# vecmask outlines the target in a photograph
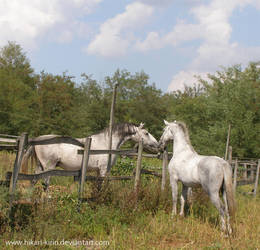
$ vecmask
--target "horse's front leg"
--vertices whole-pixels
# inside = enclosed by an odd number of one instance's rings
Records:
[[[180,216],[184,216],[185,201],[186,202],[187,202],[188,192],[188,187],[183,184],[182,185],[182,193],[180,198],[181,202]]]
[[[178,185],[176,177],[175,179],[174,177],[171,173],[170,175],[170,182],[172,190],[172,202],[173,206],[172,213],[172,217],[176,215],[177,213],[177,201],[178,189]]]

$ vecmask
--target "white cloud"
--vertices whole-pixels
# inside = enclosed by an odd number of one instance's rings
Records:
[[[126,54],[127,50],[134,39],[133,31],[144,25],[154,12],[154,8],[152,6],[144,4],[140,2],[134,2],[134,3],[127,5],[125,11],[108,20],[101,25],[99,33],[89,45],[86,50],[90,54],[95,54],[107,57],[117,57]]]
[[[135,48],[141,51],[145,51],[162,48],[168,45],[176,47],[178,46],[182,46],[184,42],[189,41],[199,40],[200,43],[196,50],[197,55],[191,62],[187,69],[187,72],[182,71],[175,75],[169,87],[169,91],[178,87],[182,89],[183,84],[185,81],[187,85],[192,84],[193,79],[191,76],[196,72],[214,72],[220,65],[227,66],[238,63],[248,63],[248,61],[259,58],[259,47],[251,48],[253,47],[247,48],[241,46],[237,43],[231,41],[232,27],[229,20],[233,12],[236,8],[242,8],[249,4],[260,7],[259,0],[213,0],[209,3],[205,4],[198,3],[189,10],[195,19],[195,23],[188,23],[184,20],[179,20],[172,30],[166,34],[162,35],[155,31],[148,33],[147,37],[142,41],[137,41]]]
[[[208,73],[204,72],[188,71],[181,71],[174,76],[173,77],[169,86],[168,87],[167,91],[171,92],[172,91],[178,91],[176,90],[184,91],[186,85],[187,86],[192,86],[195,84],[199,83],[198,78],[199,77],[205,80],[209,81],[209,79],[207,76]]]
[[[158,33],[156,32],[149,32],[145,40],[142,43],[140,40],[136,42],[135,47],[138,50],[143,51],[147,51],[151,49],[159,49],[163,47],[164,45],[164,43],[162,43],[161,39]]]
[[[26,0],[12,0],[8,1],[4,0],[0,0],[0,45],[5,45],[9,39],[9,41],[16,41],[27,48],[35,47],[36,45],[37,39],[47,36],[48,32],[62,27],[62,31],[58,30],[55,31],[56,39],[59,40],[66,40],[71,39],[72,35],[75,31],[79,22],[77,18],[90,12],[102,0],[32,0],[34,1]],[[74,28],[66,29],[69,26]]]
[[[152,6],[162,7],[167,6],[175,1],[173,0],[140,0],[138,1],[148,5],[154,5]]]

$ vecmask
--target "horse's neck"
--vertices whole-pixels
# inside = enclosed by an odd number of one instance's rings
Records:
[[[185,137],[184,133],[180,131],[174,135],[174,141],[173,150],[173,154],[179,154],[183,152],[191,153],[191,152],[196,154],[196,153],[190,144]]]
[[[113,149],[117,149],[121,147],[126,141],[130,139],[130,137],[125,135],[119,135],[116,133],[114,133],[112,137],[112,147]]]

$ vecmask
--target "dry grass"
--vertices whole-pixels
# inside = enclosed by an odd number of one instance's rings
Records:
[[[168,187],[162,197],[160,191],[160,181],[154,178],[148,179],[144,178],[137,197],[133,191],[133,185],[132,181],[120,182],[115,182],[104,185],[100,193],[93,189],[93,184],[86,184],[86,197],[95,196],[94,200],[82,204],[80,213],[77,212],[77,183],[73,183],[72,178],[53,178],[49,194],[53,199],[38,202],[43,193],[40,183],[33,189],[29,189],[27,194],[31,199],[31,203],[18,204],[14,207],[10,220],[8,214],[8,203],[7,190],[1,188],[0,218],[1,232],[0,245],[6,249],[5,242],[9,240],[63,240],[106,240],[110,242],[109,249],[256,249],[260,248],[260,191],[255,198],[245,193],[252,188],[249,186],[239,187],[236,193],[237,207],[237,213],[235,225],[236,233],[232,238],[225,237],[219,229],[219,223],[217,211],[210,203],[205,195],[199,190],[195,192],[194,199],[189,214],[184,218],[177,216],[171,219],[171,193]],[[2,178],[6,170],[12,168],[14,158],[11,154],[0,153],[1,173]],[[45,247],[49,249],[61,249],[53,247]],[[9,245],[9,249],[17,249]],[[18,248],[19,249],[28,249],[28,247]]]

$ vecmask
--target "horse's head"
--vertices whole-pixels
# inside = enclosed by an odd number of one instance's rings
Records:
[[[174,132],[178,125],[177,125],[176,121],[170,123],[165,120],[164,121],[164,122],[166,126],[164,129],[163,133],[159,141],[159,146],[160,150],[163,150],[165,148],[169,141],[172,141],[174,138]]]
[[[144,148],[152,152],[158,152],[158,143],[156,139],[145,129],[144,128],[143,129],[144,125],[142,122],[137,128],[136,126],[136,133],[132,135],[132,140],[136,142],[138,142],[142,139],[143,140],[143,144]]]

